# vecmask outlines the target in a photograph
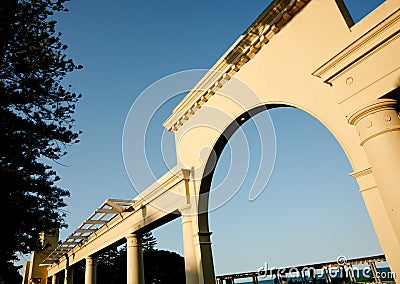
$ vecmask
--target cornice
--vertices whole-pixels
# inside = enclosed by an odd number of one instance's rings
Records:
[[[310,0],[275,0],[268,7],[238,39],[211,69],[195,86],[174,110],[172,115],[162,124],[170,131],[176,132],[179,128],[186,121],[199,109],[237,72],[258,53],[260,49],[270,41],[272,37],[280,31],[282,27],[288,23]]]
[[[352,177],[357,179],[368,175],[372,174],[372,169],[373,168],[369,167],[368,168],[355,172],[348,174]]]
[[[377,52],[384,47],[396,40],[400,35],[399,29],[393,29],[393,26],[397,25],[400,21],[400,8],[391,14],[377,25],[363,34],[317,69],[311,74],[322,79],[326,83],[331,85],[334,80],[339,77],[345,72],[363,61]]]

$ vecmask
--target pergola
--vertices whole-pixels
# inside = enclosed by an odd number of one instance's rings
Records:
[[[98,230],[104,226],[117,215],[121,214],[123,212],[130,212],[134,211],[135,200],[115,199],[107,199],[76,229],[41,263],[41,265],[50,265],[58,261],[58,259],[77,246],[81,246],[85,245],[85,241],[93,234]]]

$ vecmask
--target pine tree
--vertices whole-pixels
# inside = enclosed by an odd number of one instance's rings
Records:
[[[63,198],[69,195],[68,191],[57,186],[56,183],[60,178],[49,164],[49,160],[56,161],[66,154],[67,146],[78,142],[79,132],[74,130],[74,108],[80,96],[71,91],[71,86],[65,87],[61,82],[67,74],[82,67],[77,65],[64,54],[67,46],[61,43],[60,34],[55,31],[56,22],[50,19],[55,12],[66,11],[64,4],[67,0],[2,0],[0,19],[7,19],[7,24],[3,23],[2,38],[0,69],[0,197],[2,204],[0,217],[3,222],[2,227],[0,249],[0,282],[15,283],[10,277],[16,269],[11,262],[17,259],[18,254],[41,249],[38,239],[39,233],[57,227],[63,227],[65,214],[62,208],[66,205]],[[13,5],[4,5],[5,1]]]
[[[142,243],[144,251],[145,250],[153,250],[157,244],[157,240],[156,239],[153,235],[151,231],[143,234],[142,239]]]

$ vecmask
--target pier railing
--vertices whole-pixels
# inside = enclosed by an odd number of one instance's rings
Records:
[[[347,259],[344,256],[338,257],[336,261],[295,266],[282,267],[260,268],[258,271],[232,274],[221,275],[216,277],[216,284],[228,284],[235,283],[235,279],[247,279],[254,283],[258,284],[262,280],[272,280],[274,284],[290,284],[294,283],[309,284],[307,283],[317,284],[321,283],[334,284],[342,283],[346,284],[357,283],[376,283],[380,284],[391,283],[395,283],[394,279],[396,278],[394,274],[388,270],[381,271],[377,268],[376,263],[382,262],[386,261],[385,255],[378,255],[359,258]]]

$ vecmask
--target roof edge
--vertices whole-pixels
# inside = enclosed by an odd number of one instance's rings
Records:
[[[186,121],[219,89],[244,65],[254,57],[262,47],[268,43],[270,39],[298,13],[310,0],[274,0],[256,19],[250,26],[235,42],[197,84],[192,89],[175,108],[172,114],[162,125],[170,131],[176,132],[179,128]]]

